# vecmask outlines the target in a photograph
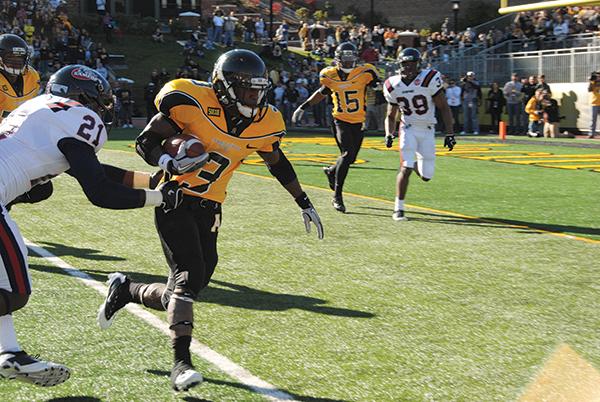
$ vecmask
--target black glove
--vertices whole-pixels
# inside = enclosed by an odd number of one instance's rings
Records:
[[[21,203],[25,203],[30,204],[37,203],[43,201],[47,199],[52,195],[53,191],[53,185],[51,181],[48,181],[43,183],[35,185],[27,192],[17,197],[12,201],[6,205],[7,210],[11,211],[10,210],[13,205]]]
[[[456,144],[455,136],[453,134],[451,135],[446,135],[444,141],[444,147],[447,148],[448,148],[449,152],[450,150],[451,152]]]
[[[323,239],[324,235],[323,227],[319,216],[309,199],[305,192],[295,199],[295,200],[298,205],[302,210],[301,215],[303,219],[307,233],[310,233],[311,229],[310,222],[313,222],[317,230],[317,234],[319,239]]]
[[[177,181],[174,180],[163,183],[158,189],[162,193],[163,201],[160,206],[165,212],[169,212],[174,209],[178,207],[182,203],[183,199],[183,192],[179,185]]]
[[[385,145],[387,148],[391,148],[393,144],[393,140],[394,138],[395,137],[386,135],[385,138]]]
[[[165,174],[165,172],[161,169],[159,169],[159,170],[152,174],[151,174],[149,182],[149,188],[152,189],[156,189],[156,188]]]

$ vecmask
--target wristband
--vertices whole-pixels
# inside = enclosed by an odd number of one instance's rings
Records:
[[[146,195],[144,206],[160,206],[163,202],[163,197],[162,193],[158,190],[144,190],[145,192],[145,197]]]
[[[302,191],[302,194],[295,198],[295,200],[297,204],[301,209],[305,209],[313,207],[306,193]]]

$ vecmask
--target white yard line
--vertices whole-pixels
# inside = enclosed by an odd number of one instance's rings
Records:
[[[191,351],[199,357],[211,363],[223,372],[260,395],[271,401],[294,401],[293,397],[254,375],[244,368],[238,365],[226,357],[218,353],[207,346],[192,338],[191,347]],[[78,279],[86,285],[94,289],[104,296],[106,295],[108,288],[103,284],[95,280],[90,276],[74,267],[45,249],[30,241],[25,238],[25,242],[28,248],[55,266],[60,268],[68,274]],[[125,307],[128,311],[158,330],[169,337],[169,329],[168,324],[155,315],[136,304],[130,303]]]

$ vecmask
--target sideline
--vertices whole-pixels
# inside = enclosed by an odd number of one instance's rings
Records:
[[[522,229],[526,229],[530,231],[562,238],[566,239],[575,240],[591,244],[600,244],[600,240],[597,240],[573,235],[546,230],[524,225],[518,225],[506,223],[498,220],[488,219],[480,217],[467,215],[449,211],[441,210],[410,204],[404,204],[409,208],[422,211],[435,213],[452,217],[456,217],[469,220],[500,225],[511,228]],[[356,198],[381,202],[388,204],[394,205],[393,201],[372,196],[368,196],[349,192],[344,192],[345,195],[351,196]],[[235,173],[268,180],[275,180],[275,178],[237,170]],[[331,192],[331,190],[320,187],[307,184],[301,184],[304,187],[322,191]]]
[[[229,359],[193,338],[190,349],[195,355],[217,367],[218,369],[249,388],[256,393],[264,396],[267,400],[275,402],[282,401],[295,401],[292,396],[276,388],[276,387],[254,375],[244,368],[238,365]],[[30,250],[50,263],[66,272],[69,275],[76,278],[88,286],[99,292],[102,296],[106,296],[108,288],[85,273],[70,265],[65,261],[36,244],[26,239],[24,239],[26,245]],[[138,305],[130,303],[125,307],[128,311],[159,331],[168,336],[170,332],[168,324],[155,315]]]

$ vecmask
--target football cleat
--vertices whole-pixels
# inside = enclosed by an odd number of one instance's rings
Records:
[[[107,283],[109,288],[106,298],[103,304],[100,306],[97,317],[97,322],[101,329],[106,329],[111,326],[116,313],[127,304],[131,301],[131,297],[129,291],[130,280],[123,274],[116,271],[115,273],[109,274]]]
[[[336,172],[332,171],[331,167],[323,167],[323,171],[324,173],[327,177],[329,186],[331,190],[335,190],[335,173]]]
[[[0,377],[14,379],[45,387],[55,386],[64,382],[70,377],[70,369],[63,365],[45,361],[30,356],[23,350],[18,352],[5,352],[0,355]]]
[[[392,219],[395,221],[406,221],[409,219],[405,216],[404,211],[405,210],[397,210],[393,212]]]
[[[341,197],[334,197],[332,200],[332,206],[338,211],[344,213],[346,212],[346,208]]]
[[[198,385],[203,382],[203,378],[201,374],[194,369],[194,368],[191,364],[181,361],[177,361],[174,366],[171,373],[171,378],[172,386],[175,391],[186,391],[193,387]]]

